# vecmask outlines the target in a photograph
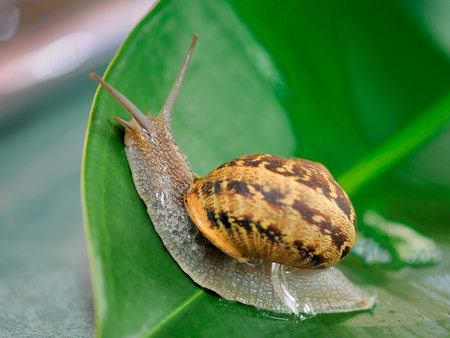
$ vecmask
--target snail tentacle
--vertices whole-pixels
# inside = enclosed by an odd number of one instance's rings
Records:
[[[94,72],[89,72],[89,76],[97,81],[115,98],[125,107],[141,127],[145,129],[147,119],[146,115],[141,112],[130,100],[117,90],[107,83],[102,79]],[[123,122],[118,121],[121,123]]]
[[[183,81],[191,59],[198,36],[197,34],[194,34],[191,44],[185,56],[182,66],[170,92],[167,98],[161,111],[158,116],[158,118],[163,118],[170,126],[177,99],[179,95]]]
[[[129,122],[117,116],[114,116],[113,119],[121,124],[126,128],[131,131],[133,129],[133,125]]]

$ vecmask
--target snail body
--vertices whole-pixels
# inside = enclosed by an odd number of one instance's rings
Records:
[[[349,199],[324,166],[307,160],[295,159],[288,160],[277,156],[258,154],[241,157],[221,166],[202,179],[196,179],[188,161],[174,140],[171,129],[172,114],[197,39],[195,35],[174,85],[160,113],[155,117],[143,114],[133,103],[94,73],[89,73],[129,111],[134,119],[126,121],[118,117],[113,118],[125,127],[125,150],[137,192],[144,202],[155,229],[169,252],[183,270],[200,286],[213,290],[225,299],[280,313],[317,313],[346,312],[371,308],[374,300],[367,298],[338,270],[330,266],[342,260],[349,252],[356,238],[356,218]]]

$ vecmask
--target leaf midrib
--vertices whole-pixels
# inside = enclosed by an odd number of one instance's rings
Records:
[[[430,108],[416,118],[405,127],[371,153],[364,157],[338,178],[339,183],[350,196],[355,194],[368,183],[374,180],[380,176],[402,160],[408,155],[412,153],[441,130],[450,119],[450,92],[447,92],[444,96],[431,105]]]
[[[200,289],[195,292],[194,292],[192,296],[187,299],[182,303],[179,305],[171,312],[158,323],[158,325],[154,326],[146,333],[139,333],[135,336],[133,337],[139,337],[144,336],[148,337],[152,336],[158,331],[167,323],[172,319],[180,314],[184,309],[188,307],[193,303],[201,296],[205,294],[204,289]],[[143,329],[146,330],[148,329]]]

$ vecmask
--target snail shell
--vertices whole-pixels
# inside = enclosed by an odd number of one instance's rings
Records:
[[[171,132],[171,121],[174,108],[193,50],[197,36],[195,35],[179,74],[161,111],[156,118],[144,114],[122,94],[100,78],[94,73],[89,73],[128,110],[133,118],[130,122],[117,117],[113,118],[125,127],[125,150],[137,192],[145,203],[150,217],[157,233],[172,256],[183,270],[200,286],[214,291],[227,300],[237,301],[260,308],[280,313],[304,312],[313,313],[346,312],[372,308],[374,300],[366,298],[343,274],[333,267],[325,269],[302,269],[270,262],[254,264],[243,263],[220,250],[205,238],[191,220],[184,206],[183,194],[191,187],[200,186],[200,190],[207,195],[211,190],[209,181],[195,181],[195,176],[186,158],[177,145]],[[328,202],[322,198],[313,209],[317,211],[323,208],[332,208],[335,212],[330,219],[331,228],[323,227],[316,234],[323,233],[314,250],[310,251],[307,243],[304,247],[303,262],[305,266],[320,267],[332,264],[345,256],[355,239],[353,224],[355,220],[353,211],[345,194],[335,186],[328,172],[322,165],[304,160],[292,159],[293,167],[288,165],[275,170],[288,171],[302,161],[305,165],[304,170],[311,173],[320,168],[323,181],[315,188],[316,192],[320,189],[326,197],[328,193],[331,198]],[[340,248],[326,249],[320,246],[331,242],[334,234],[340,233],[345,234]],[[318,218],[320,213],[313,215],[303,212],[301,218],[312,224],[326,222]],[[351,224],[345,230],[338,230],[335,226],[340,221]],[[271,193],[262,188],[257,194],[254,187],[249,190],[260,197]],[[240,247],[240,254],[234,254],[242,260],[251,255]],[[323,257],[323,262],[316,264],[314,254]],[[272,202],[281,201],[288,203],[288,199],[274,198]],[[225,189],[230,184],[223,182],[218,186]],[[233,161],[222,167],[231,169]],[[267,235],[272,236],[268,226],[265,231]],[[310,245],[317,240],[312,235],[311,240]],[[266,155],[251,155],[258,157],[265,158]],[[257,257],[264,258],[268,255],[264,254]],[[340,204],[345,200],[346,207]],[[238,222],[242,216],[236,216]],[[246,212],[242,209],[243,217]],[[291,237],[287,235],[280,238]]]
[[[257,259],[303,268],[322,268],[335,265],[347,256],[356,239],[356,218],[352,204],[343,190],[335,181],[327,169],[321,164],[298,158],[288,159],[272,155],[255,154],[241,157],[231,161],[213,171],[204,178],[196,181],[186,192],[184,196],[186,208],[192,220],[204,235],[218,248],[228,255],[242,261]]]

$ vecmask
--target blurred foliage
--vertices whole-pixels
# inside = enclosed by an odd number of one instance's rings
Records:
[[[173,124],[174,135],[196,172],[202,175],[219,165],[240,155],[259,152],[302,157],[324,163],[349,192],[358,214],[363,241],[378,248],[374,251],[364,253],[364,242],[340,267],[350,279],[378,297],[378,306],[370,312],[317,316],[302,322],[279,320],[276,315],[239,304],[229,303],[195,285],[177,266],[163,247],[134,188],[123,148],[123,130],[111,120],[113,115],[129,118],[123,108],[101,88],[97,93],[91,114],[85,148],[82,183],[87,236],[91,260],[98,334],[103,336],[150,335],[258,336],[306,334],[360,335],[445,335],[450,296],[448,258],[428,268],[414,269],[400,266],[438,262],[439,250],[445,258],[450,252],[448,227],[450,195],[449,117],[450,113],[450,58],[423,29],[420,19],[411,8],[415,3],[384,0],[370,3],[353,0],[316,2],[302,1],[264,2],[253,0],[223,2],[170,0],[161,2],[134,30],[110,65],[105,78],[143,110],[158,111],[169,91],[193,32],[201,36],[176,109]],[[397,270],[366,266],[362,261],[387,264]],[[410,261],[411,253],[422,258],[424,249],[429,258],[426,262]],[[410,224],[431,239],[424,237],[403,224]]]
[[[407,266],[414,266],[419,267],[438,263],[441,259],[441,254],[434,241],[427,237],[422,235],[407,225],[392,221],[386,219],[374,211],[369,209],[364,213],[360,223],[360,231],[358,235],[358,241],[352,251],[352,254],[360,257],[367,265],[383,265],[387,267],[396,268]]]

